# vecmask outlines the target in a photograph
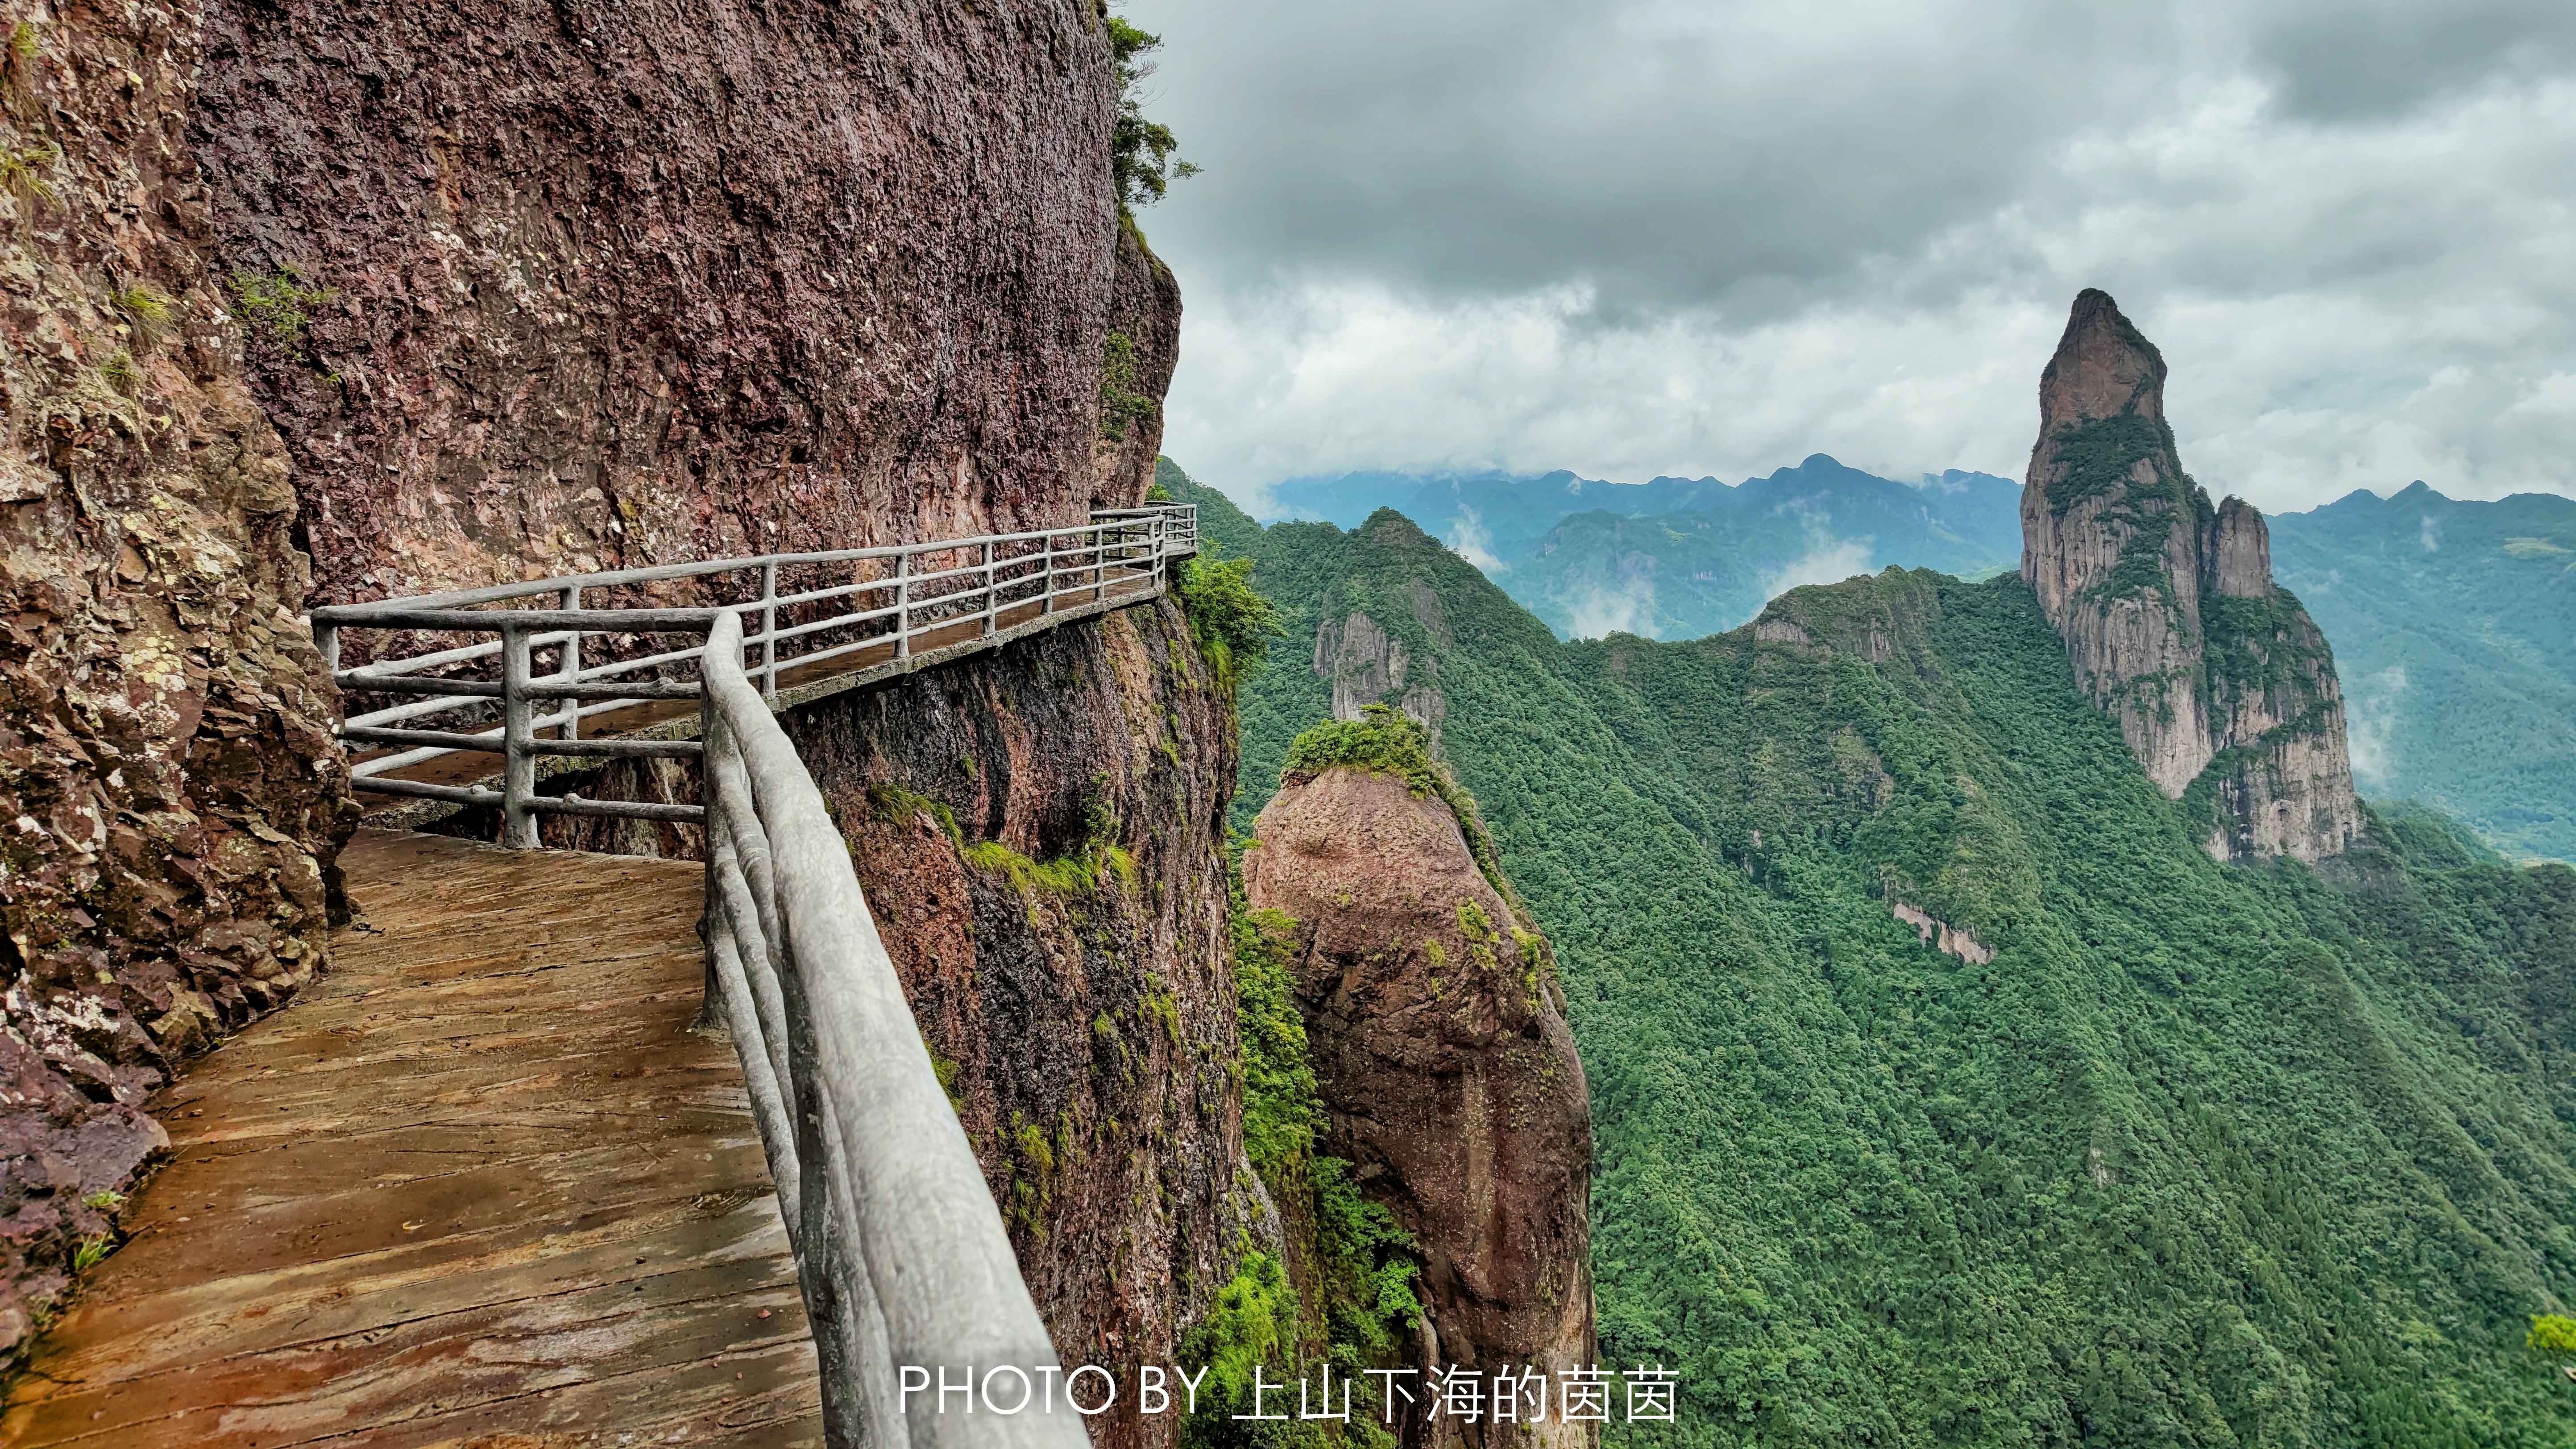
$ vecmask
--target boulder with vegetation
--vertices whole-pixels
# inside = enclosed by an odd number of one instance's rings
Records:
[[[1511,896],[1472,803],[1430,756],[1421,726],[1382,705],[1357,720],[1325,724],[1300,736],[1242,863],[1250,904],[1293,920],[1290,960],[1333,1151],[1353,1162],[1361,1191],[1390,1208],[1421,1252],[1419,1366],[1484,1373],[1539,1368],[1549,1375],[1594,1361],[1588,1205],[1592,1145],[1587,1095],[1550,949]],[[1583,1424],[1520,1425],[1520,1442],[1568,1446],[1588,1442]]]

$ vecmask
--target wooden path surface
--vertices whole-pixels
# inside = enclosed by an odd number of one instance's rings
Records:
[[[126,1212],[131,1241],[96,1269],[8,1398],[0,1445],[543,1449],[658,1444],[753,1446],[821,1444],[815,1361],[774,1196],[731,1046],[688,1029],[701,1005],[700,866],[626,857],[501,850],[438,837],[364,832],[342,858],[361,924],[336,936],[332,971],[295,1004],[209,1055],[157,1103],[174,1155]]]

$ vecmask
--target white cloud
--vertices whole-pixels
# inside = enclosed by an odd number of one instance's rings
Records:
[[[1621,591],[1594,584],[1568,606],[1570,636],[1577,639],[1606,637],[1610,633],[1624,632],[1650,638],[1657,637],[1648,621],[1653,610],[1654,592],[1652,584],[1641,580]]]
[[[1189,307],[1166,447],[1187,466],[1249,481],[1355,468],[1566,467],[1593,477],[1761,473],[1819,450],[1898,478],[1953,466],[2018,476],[2036,428],[2035,383],[2076,289],[2105,286],[2173,365],[2169,406],[2187,465],[2209,485],[2278,512],[2422,478],[2455,497],[2576,488],[2564,445],[2576,379],[2576,7],[2533,0],[2370,0],[2366,20],[2315,0],[2049,6],[2034,0],[1866,0],[1855,7],[1608,0],[1579,26],[1535,0],[1211,8],[1138,0],[1130,14],[1171,41],[1152,106],[1209,169],[1143,220],[1181,280]]]
[[[2393,718],[2400,699],[2409,685],[2406,669],[2401,664],[2356,679],[2347,691],[2347,736],[2350,758],[2357,781],[2367,790],[2386,789],[2394,779]]]
[[[1811,584],[1834,583],[1870,571],[1872,556],[1869,539],[1826,539],[1817,539],[1810,551],[1764,578],[1765,598],[1775,598],[1793,588]]]
[[[1491,550],[1492,538],[1490,532],[1484,525],[1479,511],[1471,507],[1462,507],[1457,515],[1449,520],[1450,534],[1442,541],[1450,550],[1490,576],[1506,572],[1508,567]]]

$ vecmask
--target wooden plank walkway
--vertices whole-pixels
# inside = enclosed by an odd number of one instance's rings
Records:
[[[128,1210],[130,1243],[96,1269],[8,1398],[0,1445],[290,1447],[520,1449],[659,1444],[775,1446],[821,1444],[816,1370],[788,1248],[731,1046],[688,1029],[701,1006],[700,867],[640,858],[501,850],[445,838],[364,831],[342,858],[361,923],[336,937],[332,971],[295,1004],[209,1055],[157,1103],[174,1155]]]

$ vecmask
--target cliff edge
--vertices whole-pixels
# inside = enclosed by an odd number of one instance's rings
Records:
[[[2078,683],[2118,722],[2132,753],[2169,798],[2195,800],[2203,810],[2206,849],[2222,860],[2290,856],[2311,862],[2344,852],[2360,830],[2340,689],[2327,643],[2301,604],[2271,579],[2267,528],[2258,510],[2233,496],[2217,506],[2184,470],[2162,405],[2167,363],[2103,291],[2081,292],[2040,385],[2041,424],[2025,483],[2023,576],[2065,642]]]

